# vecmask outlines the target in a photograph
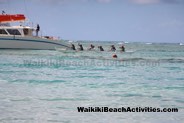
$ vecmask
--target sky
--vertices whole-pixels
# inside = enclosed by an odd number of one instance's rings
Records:
[[[180,43],[184,43],[184,0],[0,0],[0,11],[4,10],[8,14],[25,14],[29,22],[33,23],[33,25],[39,24],[42,31],[42,35],[48,35],[62,38],[68,40],[80,40],[103,41],[115,41],[138,42],[159,42]]]

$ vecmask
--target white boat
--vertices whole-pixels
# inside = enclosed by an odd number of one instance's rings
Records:
[[[28,26],[10,26],[10,24],[9,23],[17,21],[24,21],[25,19],[24,15],[17,14],[15,15],[9,15],[5,14],[7,15],[0,15],[0,49],[17,49],[36,50],[54,50],[57,48],[68,48],[70,47],[68,43],[66,41],[55,39],[52,37],[47,36],[43,37],[38,36],[34,36],[34,34],[36,31],[36,29],[32,27]],[[5,23],[9,22],[8,23],[8,24]]]

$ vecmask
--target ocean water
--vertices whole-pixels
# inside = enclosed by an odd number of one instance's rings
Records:
[[[108,52],[109,45],[113,44],[117,47],[122,43],[118,42],[92,42],[96,45],[102,45],[106,51],[104,52],[88,51],[63,53],[58,51],[20,50],[0,50],[0,123],[53,123],[57,122],[66,123],[92,123],[96,122],[101,123],[119,123],[123,122],[136,123],[184,123],[184,46],[177,44],[162,44],[140,43],[125,43],[126,53],[116,52],[119,58],[115,59],[112,58],[113,52]],[[105,112],[90,112],[82,113],[77,111],[77,107],[110,107],[114,108],[129,107],[145,107],[168,108],[178,108],[179,112]],[[88,42],[81,42],[85,48],[91,43]]]

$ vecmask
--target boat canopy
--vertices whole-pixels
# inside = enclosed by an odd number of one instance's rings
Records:
[[[14,22],[20,21],[24,21],[26,19],[24,15],[22,14],[1,14],[0,17],[0,23]]]

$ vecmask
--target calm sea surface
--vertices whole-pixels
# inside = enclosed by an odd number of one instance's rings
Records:
[[[126,52],[124,53],[117,52],[118,58],[114,59],[112,58],[113,52],[106,52],[111,44],[115,44],[116,48],[121,44],[108,42],[94,42],[95,45],[102,45],[106,51],[102,52],[89,51],[64,53],[57,51],[13,50],[0,50],[0,123],[53,123],[57,122],[70,123],[87,123],[85,122],[92,123],[96,122],[103,123],[119,123],[123,122],[128,123],[180,123],[184,123],[184,45],[174,44],[161,44],[131,43],[125,44]],[[110,107],[114,108],[129,107],[145,107],[168,108],[178,108],[179,112],[165,112],[157,113],[153,112],[145,113],[122,112],[96,113],[79,113],[76,108],[81,106],[84,107]],[[91,43],[82,42],[85,48],[85,50]]]

